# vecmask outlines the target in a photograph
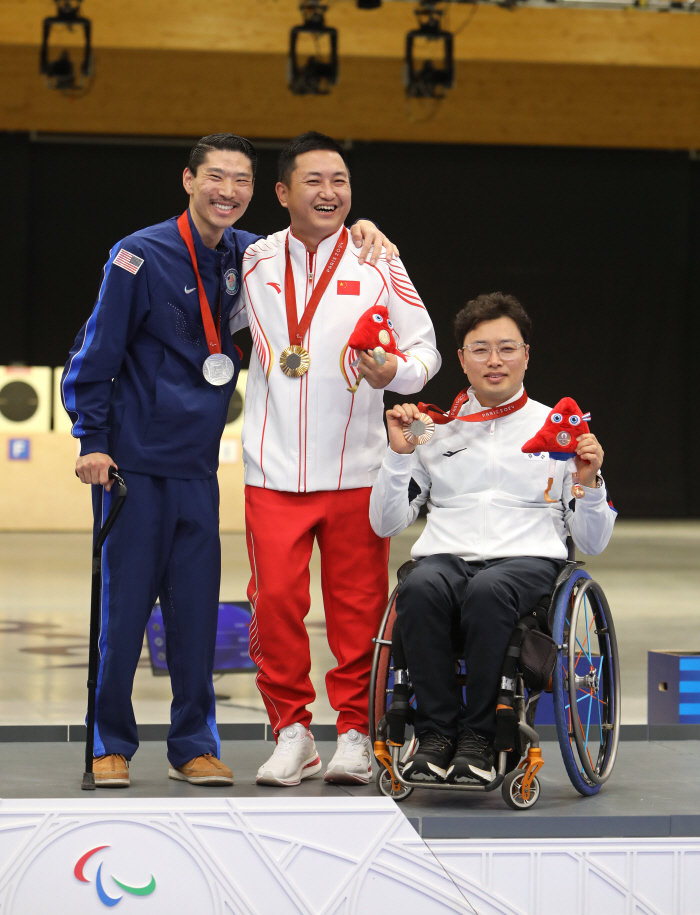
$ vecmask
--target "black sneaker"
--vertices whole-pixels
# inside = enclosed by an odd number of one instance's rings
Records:
[[[403,767],[402,775],[410,781],[437,781],[441,782],[445,780],[446,770],[454,753],[454,740],[429,730],[420,733],[418,748],[412,755]]]
[[[456,752],[447,770],[446,780],[451,783],[471,782],[490,783],[496,777],[495,764],[496,754],[493,748],[493,740],[486,738],[468,727],[464,727],[460,732],[458,739]]]

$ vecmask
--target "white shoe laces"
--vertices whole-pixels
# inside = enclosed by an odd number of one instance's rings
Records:
[[[367,735],[365,735],[355,729],[351,729],[347,732],[339,735],[338,740],[338,751],[342,752],[349,751],[353,752],[362,747],[364,741],[366,741]]]
[[[304,739],[307,735],[303,726],[296,724],[283,728],[280,732],[277,745],[273,755],[288,755],[295,751],[300,741]]]

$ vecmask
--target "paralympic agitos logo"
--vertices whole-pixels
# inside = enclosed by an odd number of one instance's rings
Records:
[[[104,905],[111,907],[115,906],[122,900],[123,896],[114,897],[107,894],[102,881],[102,873],[103,861],[99,865],[95,879],[95,885],[98,896]],[[127,893],[137,896],[147,896],[153,893],[156,887],[155,878],[152,874],[149,884],[141,887],[134,887],[122,882],[112,875],[111,880]],[[108,845],[94,847],[79,858],[74,868],[74,875],[77,880],[86,883],[92,882],[85,875],[83,869],[88,860],[99,851],[111,847]]]

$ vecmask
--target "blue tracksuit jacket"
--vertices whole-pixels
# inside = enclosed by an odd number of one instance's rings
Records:
[[[222,351],[234,361],[235,376],[226,386],[214,387],[203,378],[202,365],[209,353],[202,322],[196,279],[188,252],[174,218],[128,236],[112,248],[94,310],[76,338],[62,377],[62,400],[73,421],[73,435],[81,440],[81,454],[100,452],[109,454],[121,470],[180,479],[209,479],[217,473],[219,444],[229,403],[240,368],[240,357],[227,329],[230,313],[237,307],[243,252],[261,236],[227,228],[217,250],[208,249],[190,219],[200,273],[215,319],[221,294]],[[143,260],[134,274],[119,264],[127,259],[122,250]]]

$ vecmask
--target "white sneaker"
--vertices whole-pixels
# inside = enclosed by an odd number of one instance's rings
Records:
[[[324,774],[324,781],[340,784],[367,784],[371,776],[371,744],[369,736],[351,728],[349,731],[338,736],[337,749]]]
[[[299,784],[301,780],[317,774],[323,766],[317,752],[313,737],[308,729],[298,722],[281,730],[279,734],[277,746],[268,761],[259,768],[256,778],[256,784],[284,786],[294,786]]]

